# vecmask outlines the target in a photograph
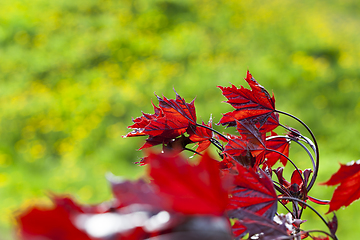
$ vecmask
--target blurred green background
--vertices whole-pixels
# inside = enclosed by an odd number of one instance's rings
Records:
[[[140,177],[144,169],[133,165],[143,153],[137,151],[145,138],[123,138],[132,117],[141,116],[141,111],[153,113],[151,102],[158,103],[153,93],[174,98],[173,88],[189,102],[194,98],[199,120],[207,121],[211,113],[218,122],[222,114],[232,108],[221,102],[225,100],[216,85],[246,85],[244,79],[247,68],[260,83],[275,94],[277,108],[296,115],[308,124],[318,138],[321,158],[319,182],[326,180],[339,168],[339,162],[345,163],[359,158],[360,108],[360,18],[360,2],[355,0],[292,1],[190,0],[93,0],[84,1],[64,0],[53,1],[40,0],[1,0],[0,6],[0,239],[12,239],[10,227],[14,225],[13,211],[38,201],[49,202],[46,196],[49,192],[73,194],[81,203],[95,203],[111,199],[110,189],[104,176],[107,171],[129,178]],[[346,209],[339,210],[339,239],[355,239],[358,235],[358,216],[360,212],[360,203],[356,202]],[[290,154],[301,168],[311,167],[308,158],[294,146]],[[330,200],[333,189],[316,185],[309,195]],[[322,222],[307,209],[305,229],[324,228]],[[280,122],[302,129],[288,117],[280,116]],[[319,207],[319,211],[324,214],[328,207]]]

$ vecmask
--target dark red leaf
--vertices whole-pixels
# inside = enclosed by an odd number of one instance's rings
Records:
[[[178,118],[186,118],[190,123],[195,125],[196,123],[196,116],[194,102],[195,98],[191,103],[186,103],[184,99],[180,97],[180,95],[175,91],[176,95],[176,99],[167,99],[166,97],[160,98],[158,95],[157,97],[159,101],[159,106],[164,113],[165,115],[170,116],[175,119]]]
[[[265,133],[270,132],[279,126],[279,114],[277,112],[273,112],[267,119],[265,123],[262,126],[261,123],[257,123],[257,128],[258,126],[259,130],[261,133]]]
[[[153,114],[147,114],[143,113],[143,116],[139,117],[134,120],[134,124],[128,127],[134,130],[124,137],[142,136],[146,135],[149,136],[144,145],[140,149],[151,147],[160,144],[167,144],[172,140],[186,132],[190,125],[195,126],[196,122],[196,116],[194,104],[194,100],[190,103],[188,103],[176,93],[176,99],[168,99],[165,97],[161,98],[157,96],[159,103],[159,108],[153,105],[155,113]]]
[[[232,197],[230,199],[228,209],[238,209],[240,208],[252,211],[269,219],[273,218],[277,209],[277,196],[272,181],[263,171],[257,172],[253,169],[244,167],[239,164],[237,166],[239,174],[235,178],[235,186],[231,192]]]
[[[141,116],[135,119],[133,119],[134,124],[128,127],[134,129],[134,130],[126,135],[126,137],[139,136],[147,135],[143,132],[143,131],[146,126],[153,120],[155,120],[164,116],[163,111],[158,107],[157,107],[152,103],[155,113],[153,114],[149,114],[143,113],[143,116]]]
[[[241,156],[247,156],[250,152],[252,156],[256,158],[255,166],[259,166],[264,159],[265,155],[265,134],[261,134],[256,127],[250,123],[246,121],[237,121],[237,130],[241,135],[240,137],[231,135],[228,136],[228,142],[224,149],[224,153],[231,155],[232,157]]]
[[[229,143],[225,146],[224,151],[225,154],[229,154],[232,158],[239,157],[244,157],[249,156],[249,154],[255,158],[256,162],[255,163],[251,163],[251,167],[257,166],[260,164],[260,160],[264,158],[265,149],[262,148],[261,145],[254,144],[249,142],[245,140],[240,137],[236,137],[236,138],[229,139]]]
[[[246,235],[246,227],[241,224],[240,221],[236,220],[235,221],[235,222],[232,226],[232,231],[234,236],[236,240],[240,239],[244,236]]]
[[[282,138],[273,138],[278,135],[277,134],[273,132],[271,132],[271,136],[269,140],[266,140],[266,147],[268,151],[266,153],[265,157],[267,160],[266,162],[269,167],[272,167],[280,158],[280,162],[284,165],[282,166],[286,166],[287,162],[287,158],[275,152],[269,151],[270,150],[274,150],[283,154],[288,157],[289,153],[290,141],[286,138],[280,137]]]
[[[247,76],[245,79],[251,87],[251,90],[244,88],[242,85],[239,90],[236,86],[232,85],[232,87],[226,87],[218,86],[222,91],[223,95],[228,99],[227,103],[231,104],[236,110],[226,113],[220,120],[219,124],[231,126],[235,126],[235,120],[240,121],[246,119],[251,119],[258,122],[260,124],[260,128],[265,124],[271,115],[272,120],[271,124],[267,124],[266,131],[272,130],[279,125],[278,114],[273,114],[275,110],[275,101],[274,97],[271,97],[264,87],[258,84],[257,82],[252,76],[248,70],[247,72]]]
[[[288,239],[288,235],[287,230],[284,224],[279,225],[275,223],[271,220],[263,216],[257,214],[251,211],[242,208],[240,209],[234,210],[229,213],[229,217],[238,219],[239,223],[238,224],[243,226],[246,230],[245,233],[249,233],[249,237],[259,234],[261,234],[261,239],[265,240],[284,239]]]
[[[283,172],[284,168],[283,167],[279,167],[275,170],[273,170],[277,176],[278,180],[280,184],[281,185],[286,188],[289,188],[291,185],[291,183],[286,180],[283,176]]]
[[[335,190],[331,199],[329,208],[328,213],[339,209],[343,206],[349,206],[351,203],[360,198],[360,162],[355,162],[348,164],[342,164],[339,170],[326,182],[321,184],[330,186],[340,184]]]
[[[115,177],[111,175],[107,177],[111,185],[113,194],[117,202],[117,207],[124,207],[128,206],[132,204],[143,204],[150,205],[153,210],[167,209],[170,208],[166,205],[166,201],[158,195],[158,191],[153,185],[149,184],[142,180],[132,181],[126,181],[120,180]]]
[[[199,164],[194,166],[191,165],[179,155],[175,156],[168,154],[152,154],[149,156],[150,170],[150,175],[153,179],[153,182],[159,187],[160,192],[164,194],[166,198],[170,199],[172,208],[175,211],[187,214],[205,214],[222,215],[228,203],[228,194],[223,185],[223,180],[221,180],[217,161],[210,158],[206,151]]]
[[[327,224],[331,233],[331,234],[335,235],[338,227],[338,221],[336,216],[334,212],[334,214],[332,220],[328,221]]]

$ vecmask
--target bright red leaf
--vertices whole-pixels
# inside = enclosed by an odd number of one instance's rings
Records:
[[[360,162],[354,162],[346,165],[342,164],[339,170],[326,182],[320,184],[331,186],[340,184],[335,190],[331,199],[329,208],[328,213],[339,209],[343,206],[349,206],[351,203],[360,198]]]
[[[159,108],[153,105],[155,113],[153,114],[146,114],[133,120],[134,124],[128,127],[134,130],[124,137],[142,136],[147,135],[149,136],[144,145],[140,149],[151,147],[160,144],[166,144],[187,131],[190,125],[194,126],[196,123],[196,116],[194,104],[194,100],[190,103],[188,103],[176,93],[176,99],[168,99],[165,97],[162,98],[157,96],[159,103]]]
[[[250,119],[259,123],[261,128],[267,122],[269,117],[273,118],[271,124],[267,124],[266,131],[272,130],[279,125],[279,121],[277,113],[273,114],[275,110],[275,100],[273,95],[272,98],[263,86],[259,85],[257,81],[253,78],[249,71],[247,71],[247,76],[245,79],[251,87],[251,90],[247,89],[242,86],[240,89],[233,85],[230,87],[226,87],[218,86],[222,91],[223,95],[228,99],[227,103],[231,104],[235,109],[234,111],[224,114],[219,123],[223,125],[234,126],[236,125],[235,120],[240,121],[246,119]]]
[[[91,239],[87,234],[76,227],[73,222],[75,215],[79,214],[83,212],[71,199],[67,198],[62,199],[60,198],[55,198],[55,206],[51,208],[38,207],[34,207],[23,213],[18,217],[18,221],[20,230],[20,238],[23,240],[44,239],[61,240],[67,239],[70,240],[89,240]]]
[[[228,154],[234,157],[237,156],[246,156],[250,152],[252,156],[256,158],[255,166],[259,166],[264,159],[266,147],[265,149],[265,134],[261,134],[257,128],[249,122],[245,121],[237,121],[237,129],[241,136],[238,137],[233,135],[229,136],[228,142],[224,149],[224,153]]]
[[[179,118],[185,118],[191,123],[195,125],[196,123],[196,116],[194,102],[195,98],[191,103],[186,103],[184,99],[180,97],[180,95],[175,91],[176,95],[176,99],[167,99],[166,97],[160,98],[158,95],[157,97],[159,101],[159,106],[163,111],[165,115],[170,116],[174,119]]]
[[[235,178],[235,186],[231,192],[232,197],[230,199],[228,209],[239,209],[239,208],[248,210],[263,216],[269,219],[273,218],[277,209],[277,196],[273,184],[272,180],[262,171],[258,172],[251,168],[247,168],[242,166],[243,165],[238,164],[237,167],[239,174]]]
[[[150,168],[150,175],[153,179],[154,184],[156,184],[165,197],[169,199],[173,210],[179,212],[186,214],[203,214],[222,215],[224,212],[228,203],[228,191],[223,187],[224,181],[220,178],[220,174],[217,161],[212,159],[205,151],[199,164],[194,166],[190,165],[185,159],[178,155],[176,156],[168,154],[150,154],[149,158]]]

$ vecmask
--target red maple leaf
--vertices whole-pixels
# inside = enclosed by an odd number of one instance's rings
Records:
[[[275,111],[275,100],[273,95],[272,98],[263,86],[259,85],[257,81],[253,78],[249,71],[247,71],[247,76],[245,79],[251,87],[251,90],[247,89],[242,86],[240,89],[233,85],[230,87],[226,87],[218,86],[222,91],[223,95],[228,99],[227,103],[231,104],[235,109],[235,110],[231,112],[225,113],[221,119],[220,118],[219,124],[231,126],[236,126],[235,120],[240,121],[246,119],[250,119],[259,123],[259,129],[267,122],[269,117],[271,117],[271,124],[266,124],[266,131],[274,130],[279,124],[279,119],[278,115]]]
[[[331,199],[329,208],[328,213],[339,209],[343,206],[349,206],[351,203],[360,198],[360,162],[355,162],[348,164],[342,164],[339,170],[334,174],[333,174],[329,180],[320,184],[331,186],[340,184],[335,190]]]
[[[83,212],[80,207],[75,204],[70,198],[60,198],[58,197],[54,199],[55,206],[52,208],[34,207],[23,213],[17,218],[19,225],[21,239],[25,240],[42,239],[48,239],[61,240],[65,239],[72,240],[90,240],[91,238],[84,232],[80,230],[74,225],[73,218],[76,214],[84,213]]]
[[[267,150],[276,150],[276,151],[281,153],[288,157],[289,155],[290,140],[286,138],[280,137],[282,138],[277,138],[274,136],[278,136],[275,132],[271,132],[271,136],[268,141],[267,139],[266,142],[266,146]],[[287,158],[275,152],[271,151],[267,151],[266,155],[265,156],[267,160],[266,159],[267,166],[272,167],[280,158],[280,162],[284,165],[282,166],[286,166],[287,162]],[[271,137],[275,137],[276,138],[271,138]]]
[[[166,201],[158,195],[157,188],[141,179],[136,181],[131,181],[127,180],[127,181],[120,180],[120,181],[115,178],[107,177],[111,185],[113,194],[117,202],[116,204],[118,208],[126,207],[132,204],[143,204],[151,206],[152,210],[167,209]]]
[[[231,191],[231,196],[229,204],[228,209],[245,209],[251,211],[269,219],[273,218],[277,209],[277,196],[273,184],[272,180],[261,170],[258,172],[251,168],[247,168],[237,163],[237,167],[239,174],[235,178],[235,187]]]
[[[224,153],[226,153],[234,157],[237,156],[246,156],[250,152],[252,156],[256,158],[256,163],[252,166],[259,166],[262,162],[264,160],[266,148],[265,145],[265,134],[260,133],[256,126],[245,120],[243,121],[237,121],[237,129],[241,136],[237,136],[231,135],[228,136],[228,142],[224,149]]]
[[[164,116],[164,115],[163,111],[152,103],[152,104],[154,108],[154,114],[149,114],[143,113],[143,116],[141,116],[135,119],[133,119],[134,124],[128,127],[129,128],[135,129],[137,131],[130,132],[130,133],[126,135],[126,137],[147,135],[142,131],[151,121]]]
[[[194,100],[190,103],[188,103],[176,93],[176,99],[168,99],[165,97],[161,98],[157,96],[159,103],[159,107],[154,106],[155,114],[146,114],[133,120],[134,124],[128,127],[134,130],[124,137],[142,136],[147,135],[149,136],[144,145],[140,149],[151,147],[160,144],[166,144],[187,131],[190,125],[195,127],[196,121],[196,116],[194,104]]]
[[[229,217],[237,219],[233,227],[233,232],[236,238],[239,239],[246,234],[249,234],[249,240],[253,236],[260,235],[262,239],[266,240],[281,239],[288,239],[289,233],[288,235],[287,229],[284,222],[279,225],[275,223],[272,219],[269,219],[263,216],[253,212],[246,209],[240,208],[241,209],[234,210],[229,212]]]
[[[218,166],[218,162],[210,157],[206,151],[201,159],[199,164],[194,166],[189,164],[188,162],[179,155],[163,154],[152,154],[148,157],[150,166],[150,175],[153,179],[153,183],[157,185],[165,198],[169,199],[173,210],[179,212],[186,214],[202,214],[223,215],[224,212],[228,203],[228,191],[223,187],[224,182],[220,177],[220,172]]]

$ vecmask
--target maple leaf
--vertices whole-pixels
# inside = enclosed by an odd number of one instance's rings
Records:
[[[117,201],[117,207],[121,208],[128,206],[132,204],[143,204],[150,205],[154,210],[165,209],[170,208],[166,205],[166,201],[158,195],[158,192],[154,186],[148,183],[141,179],[136,181],[131,181],[127,180],[125,181],[120,178],[116,177],[112,175],[108,175],[107,178],[111,185],[112,191],[114,196]]]
[[[72,221],[72,217],[77,214],[84,213],[71,199],[67,198],[62,199],[58,197],[54,199],[55,206],[52,208],[34,207],[22,213],[17,219],[20,229],[20,235],[22,240],[45,239],[64,240],[62,239],[75,240],[89,240],[91,239],[87,234],[76,227]]]
[[[252,166],[259,166],[262,162],[264,160],[266,148],[265,145],[265,134],[260,133],[256,126],[247,121],[237,121],[237,129],[241,136],[240,137],[232,135],[228,135],[228,142],[224,149],[224,153],[226,153],[232,156],[247,156],[250,152],[252,156],[256,158],[256,162]]]
[[[196,115],[194,103],[194,99],[191,103],[188,103],[176,93],[176,99],[168,99],[165,97],[162,98],[156,95],[159,102],[159,108],[153,104],[155,114],[142,114],[144,115],[133,120],[134,124],[127,127],[133,129],[133,131],[124,136],[127,137],[141,136],[148,135],[146,142],[139,150],[161,144],[166,144],[177,137],[185,133],[188,129],[190,125],[195,127],[196,123]]]
[[[269,219],[273,218],[277,209],[277,196],[273,184],[272,180],[261,170],[258,172],[251,168],[247,168],[237,163],[237,167],[239,174],[235,178],[234,182],[235,186],[231,191],[231,196],[229,204],[228,209],[245,209],[256,213],[265,217]]]
[[[359,161],[346,164],[340,164],[341,166],[339,170],[334,174],[333,174],[329,180],[320,184],[325,185],[332,186],[340,184],[335,190],[331,199],[329,209],[327,213],[340,209],[340,207],[344,206],[346,207],[356,200],[360,199],[360,187],[359,183],[360,179],[360,162]]]
[[[225,181],[220,178],[220,172],[218,166],[218,162],[210,157],[206,151],[201,159],[199,164],[194,166],[191,165],[179,155],[174,156],[170,154],[155,154],[151,153],[148,158],[150,165],[150,175],[153,179],[153,183],[157,185],[164,196],[169,199],[173,210],[179,212],[186,214],[202,214],[223,215],[224,212],[228,203],[228,192],[223,185]]]
[[[249,71],[247,71],[247,76],[245,79],[251,87],[251,90],[247,89],[242,86],[240,89],[233,85],[230,87],[226,87],[218,86],[222,91],[223,95],[228,99],[227,103],[231,104],[235,109],[235,110],[231,112],[225,113],[218,123],[223,125],[234,126],[236,125],[235,120],[240,121],[246,119],[250,119],[259,123],[259,129],[267,122],[269,117],[271,117],[271,123],[266,125],[266,131],[274,130],[279,124],[279,117],[275,110],[275,101],[274,96],[270,97],[270,95],[263,86],[259,85],[257,81],[253,78]]]
[[[164,116],[164,115],[163,111],[152,103],[154,110],[155,113],[153,114],[149,114],[143,113],[143,116],[141,116],[135,119],[133,119],[134,124],[128,127],[128,128],[132,128],[136,130],[132,132],[131,132],[125,136],[129,137],[134,136],[138,136],[145,135],[142,130],[143,129],[148,125],[151,121]]]
[[[234,236],[236,240],[240,239],[244,236],[246,235],[246,227],[244,225],[243,226],[239,220],[235,220],[234,224],[232,226],[232,231]]]
[[[275,150],[283,154],[288,157],[289,155],[290,140],[286,138],[280,137],[282,138],[270,138],[278,136],[275,132],[271,132],[271,136],[270,136],[269,140],[266,140],[266,146],[267,150],[272,149],[270,150]],[[268,150],[265,156],[267,165],[271,168],[279,159],[283,166],[286,166],[287,162],[287,158],[275,152],[269,151]]]
[[[248,233],[249,235],[249,240],[251,237],[256,235],[262,237],[259,239],[267,240],[288,239],[288,235],[287,230],[284,223],[279,225],[275,223],[271,220],[263,216],[257,214],[251,211],[242,208],[235,210],[229,212],[229,217],[238,219],[238,222],[236,226],[239,230],[240,236],[236,236],[236,240]],[[242,228],[246,228],[245,232]]]
[[[194,102],[195,98],[191,103],[186,103],[184,99],[180,97],[180,95],[174,90],[176,94],[176,99],[167,99],[166,97],[160,98],[158,95],[157,97],[159,101],[159,106],[163,111],[165,115],[171,116],[175,119],[176,118],[181,118],[181,117],[185,118],[190,122],[195,125],[196,123],[196,116]]]

